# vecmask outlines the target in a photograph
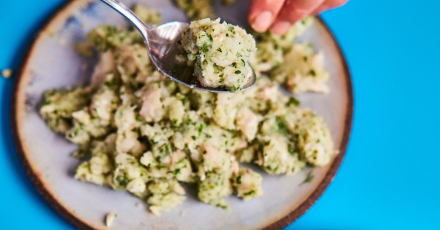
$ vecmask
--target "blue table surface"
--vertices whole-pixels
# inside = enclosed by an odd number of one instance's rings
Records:
[[[351,138],[345,158],[334,180],[322,196],[310,210],[286,229],[440,229],[440,169],[440,152],[436,144],[440,143],[440,123],[437,119],[440,108],[440,26],[439,1],[353,0],[343,7],[323,14],[324,18],[339,41],[348,61],[352,75],[355,97],[354,121]],[[13,80],[0,78],[0,101],[2,110],[0,114],[0,174],[2,178],[0,190],[0,224],[2,229],[75,229],[49,206],[36,190],[25,173],[16,153],[12,138],[9,112]],[[39,27],[66,0],[22,0],[18,1],[0,1],[0,35],[0,69],[9,68],[16,70],[26,48]]]

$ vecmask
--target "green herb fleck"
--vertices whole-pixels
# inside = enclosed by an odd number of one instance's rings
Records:
[[[251,190],[251,191],[243,194],[243,196],[248,196],[252,195],[256,193],[255,190]]]
[[[178,169],[174,169],[176,170],[172,173],[175,175],[179,174],[181,169],[179,168]]]
[[[294,97],[290,97],[288,102],[287,105],[292,105],[292,104],[296,106],[299,106],[300,105],[300,101]]]
[[[198,131],[199,137],[201,135],[204,127],[203,128],[203,124],[200,124],[199,129],[198,127]]]
[[[223,68],[220,66],[214,63],[214,67],[216,71],[221,71]]]
[[[300,184],[298,185],[300,186],[304,184],[309,183],[313,180],[314,176],[312,173],[312,169],[307,175],[307,176],[304,181]]]
[[[204,53],[208,52],[210,48],[210,46],[205,43],[206,44],[203,44],[202,48],[201,48]]]
[[[183,163],[185,160],[185,158],[182,158],[176,163],[180,164],[178,163]]]
[[[239,184],[241,184],[241,176],[238,176],[236,179],[236,183]]]

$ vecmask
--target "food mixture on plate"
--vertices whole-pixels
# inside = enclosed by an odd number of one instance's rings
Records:
[[[237,86],[234,81],[241,75],[233,71],[246,72],[247,57],[259,76],[254,87],[241,93],[217,94],[191,89],[176,83],[159,72],[151,61],[141,35],[137,31],[124,29],[109,25],[102,25],[89,32],[88,42],[99,54],[100,60],[95,69],[90,86],[47,90],[44,95],[44,101],[40,112],[49,127],[80,147],[73,155],[84,160],[76,169],[75,178],[122,191],[126,190],[147,202],[152,213],[159,215],[185,201],[185,191],[181,183],[197,186],[198,197],[201,202],[227,209],[226,196],[235,195],[246,201],[263,195],[261,174],[244,166],[242,162],[258,164],[266,173],[291,175],[301,170],[307,165],[315,167],[324,166],[330,162],[335,151],[330,133],[323,119],[308,108],[300,107],[299,101],[291,96],[282,95],[278,89],[281,85],[296,93],[308,91],[327,92],[325,84],[329,74],[322,67],[322,54],[314,52],[312,46],[306,43],[294,44],[293,39],[301,34],[314,21],[310,18],[297,23],[285,36],[278,36],[268,33],[254,34],[257,44],[240,28],[208,19],[193,22],[188,32],[186,47],[195,62],[206,65],[201,71],[222,72],[232,88]],[[138,5],[136,13],[149,24],[160,24],[159,12]],[[223,42],[216,40],[225,34],[244,42],[236,46],[227,39]],[[218,84],[217,79],[204,79],[211,84]],[[230,70],[229,62],[236,63],[235,70]],[[209,50],[203,50],[203,40],[209,46]],[[194,8],[188,15],[198,16]],[[222,52],[233,52],[231,58]],[[211,61],[203,63],[202,55]],[[206,34],[205,38],[193,37]],[[201,31],[199,25],[205,25]]]

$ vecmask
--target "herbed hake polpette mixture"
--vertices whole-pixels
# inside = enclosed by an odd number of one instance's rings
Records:
[[[154,67],[150,59],[141,35],[133,29],[125,29],[103,24],[89,32],[87,43],[77,45],[79,53],[89,55],[96,50],[100,58],[89,86],[47,90],[44,94],[44,103],[39,111],[50,128],[80,147],[73,155],[83,160],[76,170],[74,178],[119,190],[126,190],[148,203],[150,211],[158,215],[182,203],[186,197],[181,182],[197,186],[198,197],[201,202],[228,209],[225,197],[233,194],[246,201],[263,195],[262,178],[259,173],[243,166],[241,162],[256,163],[267,173],[273,175],[282,174],[291,175],[303,169],[307,165],[314,167],[328,165],[335,152],[331,135],[323,119],[308,108],[300,107],[299,101],[293,97],[282,95],[277,88],[284,87],[295,93],[310,91],[326,93],[328,74],[323,68],[323,56],[307,43],[296,44],[292,41],[304,32],[313,22],[313,18],[307,18],[293,26],[285,36],[279,36],[268,33],[251,33],[234,31],[257,42],[247,44],[242,58],[235,53],[227,67],[232,82],[230,87],[240,87],[236,84],[236,68],[245,69],[248,59],[258,75],[256,86],[241,93],[217,94],[187,88],[168,79]],[[202,15],[199,7],[211,7],[208,1],[193,0],[178,3],[194,21],[192,25],[206,24],[225,27],[223,32],[232,33],[230,25],[204,18],[215,18],[210,8]],[[133,10],[147,23],[157,25],[161,23],[160,14],[155,10],[139,5]],[[214,61],[205,64],[211,67],[219,64]],[[194,61],[204,63],[197,57],[190,57]],[[221,44],[215,48],[223,50]]]

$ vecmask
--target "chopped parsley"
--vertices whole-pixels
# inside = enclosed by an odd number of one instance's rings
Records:
[[[243,194],[243,196],[250,196],[256,193],[255,190],[252,190],[248,192]]]
[[[237,184],[241,184],[242,183],[241,180],[241,175],[236,178],[236,182]]]
[[[314,179],[314,175],[312,173],[312,169],[307,175],[307,176],[304,181],[300,184],[298,185],[300,186],[304,184],[309,183]]]
[[[200,124],[199,128],[198,129],[198,135],[200,136],[202,133],[204,126],[203,128],[203,124]]]
[[[186,157],[182,158],[176,163],[180,164],[178,163],[183,163],[184,162],[186,158],[184,158]]]
[[[204,53],[208,52],[210,48],[210,46],[205,43],[205,45],[204,43],[201,49]]]
[[[293,104],[293,105],[298,106],[300,105],[300,101],[294,97],[290,97],[288,102],[287,105],[289,106]]]

